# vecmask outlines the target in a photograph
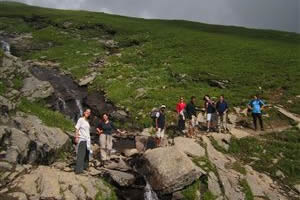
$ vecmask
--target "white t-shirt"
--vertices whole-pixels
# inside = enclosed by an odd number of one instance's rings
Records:
[[[157,112],[156,114],[156,118],[159,118],[160,116],[160,112]]]
[[[83,117],[81,117],[77,122],[76,126],[74,127],[79,130],[79,136],[80,140],[82,140],[89,141],[90,139],[90,126],[88,121]]]

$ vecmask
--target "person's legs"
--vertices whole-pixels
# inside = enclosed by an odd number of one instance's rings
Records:
[[[87,145],[86,142],[83,141],[78,144],[77,158],[76,162],[75,171],[76,174],[81,173],[83,172],[84,168],[84,162],[86,154],[87,147],[85,146]]]
[[[86,147],[86,152],[84,160],[84,170],[88,169],[89,165],[89,153],[90,153],[88,149]]]
[[[108,135],[106,136],[107,140],[107,148],[108,160],[110,160],[111,153],[112,149],[112,144],[113,146],[112,141],[112,135]]]
[[[257,116],[259,120],[261,130],[264,130],[263,124],[262,115],[260,112]]]
[[[212,115],[211,113],[207,113],[207,132],[211,131],[210,130],[211,121]]]
[[[99,138],[100,149],[101,159],[103,161],[107,160],[106,147],[106,136],[105,134],[101,134]]]
[[[161,143],[161,128],[158,128],[156,134],[156,143],[157,147],[159,147]]]
[[[256,131],[257,129],[257,121],[256,123],[257,119],[257,114],[256,113],[252,113],[253,120],[254,128]]]

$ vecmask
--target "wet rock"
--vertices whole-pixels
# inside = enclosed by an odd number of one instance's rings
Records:
[[[199,178],[202,174],[200,168],[196,167],[192,161],[183,153],[179,151],[176,147],[169,147],[165,148],[158,148],[151,150],[147,150],[144,155],[143,158],[145,162],[142,169],[145,173],[147,179],[155,191],[157,191],[162,194],[167,194],[181,189],[190,184]]]
[[[195,139],[181,137],[178,137],[174,138],[174,146],[180,151],[187,154],[187,155],[192,156],[201,157],[205,156],[205,149],[198,144],[195,140]]]
[[[34,77],[29,77],[24,80],[24,85],[22,89],[21,88],[22,95],[26,97],[30,100],[34,100],[40,98],[46,98],[52,95],[54,91],[54,89],[50,83],[46,81],[41,81]]]
[[[127,187],[131,185],[135,182],[135,176],[129,173],[113,170],[106,170],[109,174],[112,179],[120,186],[125,187]]]

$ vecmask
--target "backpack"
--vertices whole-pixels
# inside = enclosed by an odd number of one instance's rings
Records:
[[[154,121],[157,117],[156,116],[159,111],[159,109],[155,108],[154,107],[150,113],[150,119],[151,117]]]

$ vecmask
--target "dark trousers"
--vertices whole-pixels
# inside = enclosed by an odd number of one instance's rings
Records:
[[[179,115],[178,126],[179,131],[181,131],[185,130],[185,119],[184,121],[182,115]]]
[[[84,170],[88,168],[89,160],[89,150],[87,148],[87,142],[85,141],[83,141],[79,143],[77,153],[77,158],[76,162],[75,173],[82,173],[83,171]]]
[[[261,129],[263,129],[263,124],[262,117],[261,113],[252,113],[253,120],[255,131],[257,128],[257,118],[259,121]]]

